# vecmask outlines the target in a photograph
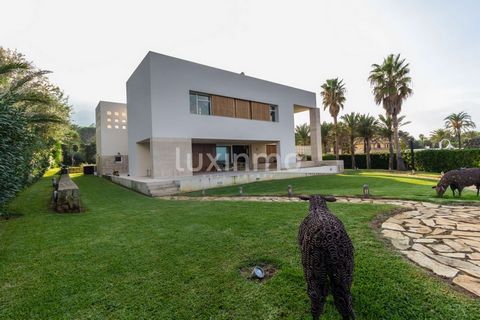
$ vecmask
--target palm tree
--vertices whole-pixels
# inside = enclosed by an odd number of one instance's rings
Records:
[[[31,65],[27,63],[15,62],[10,62],[2,63],[0,60],[0,104],[7,106],[15,106],[21,108],[29,124],[35,125],[47,123],[64,123],[63,119],[56,115],[46,112],[42,106],[55,103],[48,94],[35,88],[31,88],[30,83],[37,81],[50,72],[42,70],[38,71],[32,71]],[[15,79],[10,81],[9,78]]]
[[[358,131],[360,136],[364,139],[364,143],[366,156],[366,163],[367,169],[371,169],[371,164],[370,153],[371,147],[370,143],[372,139],[377,132],[378,128],[378,120],[372,116],[368,114],[363,114],[359,116],[359,120]]]
[[[386,115],[392,117],[392,125],[396,152],[397,170],[404,170],[405,166],[401,155],[401,151],[398,133],[398,116],[401,111],[403,101],[413,93],[410,87],[411,82],[409,64],[405,63],[405,59],[401,59],[399,54],[397,55],[391,54],[384,59],[382,64],[372,64],[372,70],[368,78],[373,88],[374,100],[377,105],[382,105],[386,112]]]
[[[331,142],[331,138],[333,129],[333,125],[332,123],[328,123],[324,121],[321,125],[321,137],[322,141],[323,153],[327,153],[329,143]]]
[[[394,164],[393,135],[394,135],[393,128],[393,122],[391,116],[387,116],[379,115],[379,125],[378,132],[381,137],[388,139],[389,151],[389,170],[393,170]],[[401,127],[410,123],[410,121],[404,122],[405,116],[400,116],[398,119],[398,126]]]
[[[305,146],[306,145],[310,145],[310,126],[305,123],[301,125],[297,125],[295,128],[295,135],[296,145],[301,145]]]
[[[453,134],[457,139],[459,148],[461,149],[461,136],[462,132],[465,132],[476,127],[475,123],[471,120],[471,116],[464,111],[457,113],[453,113],[445,118],[445,127],[451,130]]]
[[[358,113],[352,112],[349,114],[347,114],[341,117],[344,123],[345,130],[346,130],[349,137],[350,146],[351,150],[350,152],[351,156],[352,169],[356,169],[355,156],[355,138],[358,137],[358,128],[359,124],[360,116]]]
[[[321,95],[323,99],[324,110],[329,109],[329,113],[333,118],[334,122],[335,152],[336,159],[339,160],[339,151],[338,134],[337,119],[339,112],[343,107],[346,99],[345,97],[346,89],[342,79],[340,81],[338,77],[334,79],[329,79],[321,86],[322,90]]]
[[[438,129],[431,132],[430,136],[430,140],[431,140],[433,145],[440,143],[442,140],[446,139],[450,140],[452,137],[450,131],[445,129]]]

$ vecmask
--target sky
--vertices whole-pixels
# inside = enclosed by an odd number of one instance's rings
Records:
[[[391,53],[399,53],[410,65],[414,94],[403,104],[402,113],[413,123],[403,128],[416,136],[444,126],[444,117],[453,112],[466,111],[480,127],[480,1],[409,0],[321,1],[217,0],[187,1],[101,0],[92,1],[16,0],[3,3],[0,24],[0,46],[20,51],[39,68],[53,71],[49,78],[64,90],[74,111],[72,118],[78,125],[89,125],[95,122],[94,110],[99,100],[126,102],[126,80],[149,50],[235,72],[312,91],[317,93],[317,106],[322,107],[319,95],[321,85],[326,79],[340,77],[346,82],[347,100],[340,115],[354,111],[376,115],[384,111],[374,103],[370,85],[367,80],[372,63],[381,63],[383,58]],[[296,124],[309,120],[307,115],[298,115]],[[330,115],[322,109],[322,120],[331,121]]]

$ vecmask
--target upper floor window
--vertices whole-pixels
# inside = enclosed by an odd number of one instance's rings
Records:
[[[192,92],[190,94],[190,112],[193,114],[210,115],[211,113],[211,97],[208,95]]]
[[[270,105],[270,120],[273,122],[277,122],[278,120],[278,107],[275,105]]]

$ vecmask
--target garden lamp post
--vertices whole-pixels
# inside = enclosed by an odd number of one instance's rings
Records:
[[[410,144],[411,160],[411,167],[412,171],[415,170],[414,163],[414,142],[413,138],[411,139],[410,140]]]
[[[288,185],[287,190],[289,199],[291,196],[292,198],[293,192],[293,187],[290,185]]]

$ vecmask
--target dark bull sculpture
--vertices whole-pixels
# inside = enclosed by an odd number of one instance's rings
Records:
[[[329,211],[326,202],[337,201],[334,197],[328,196],[315,195],[311,196],[301,196],[300,199],[310,201],[309,214],[300,225],[298,237],[301,251],[305,279],[307,283],[307,292],[311,302],[311,313],[314,320],[318,320],[323,310],[326,299],[330,289],[333,295],[336,308],[344,320],[355,319],[355,315],[352,306],[352,299],[350,290],[353,278],[354,260],[354,249],[351,241],[341,221]]]
[[[453,193],[453,196],[455,196],[455,190],[458,190],[458,196],[460,197],[462,192],[465,187],[471,186],[475,186],[477,190],[477,196],[479,195],[480,183],[480,168],[465,168],[463,169],[457,169],[446,172],[441,178],[437,185],[432,187],[436,190],[438,196],[442,197],[446,190],[450,187]]]

